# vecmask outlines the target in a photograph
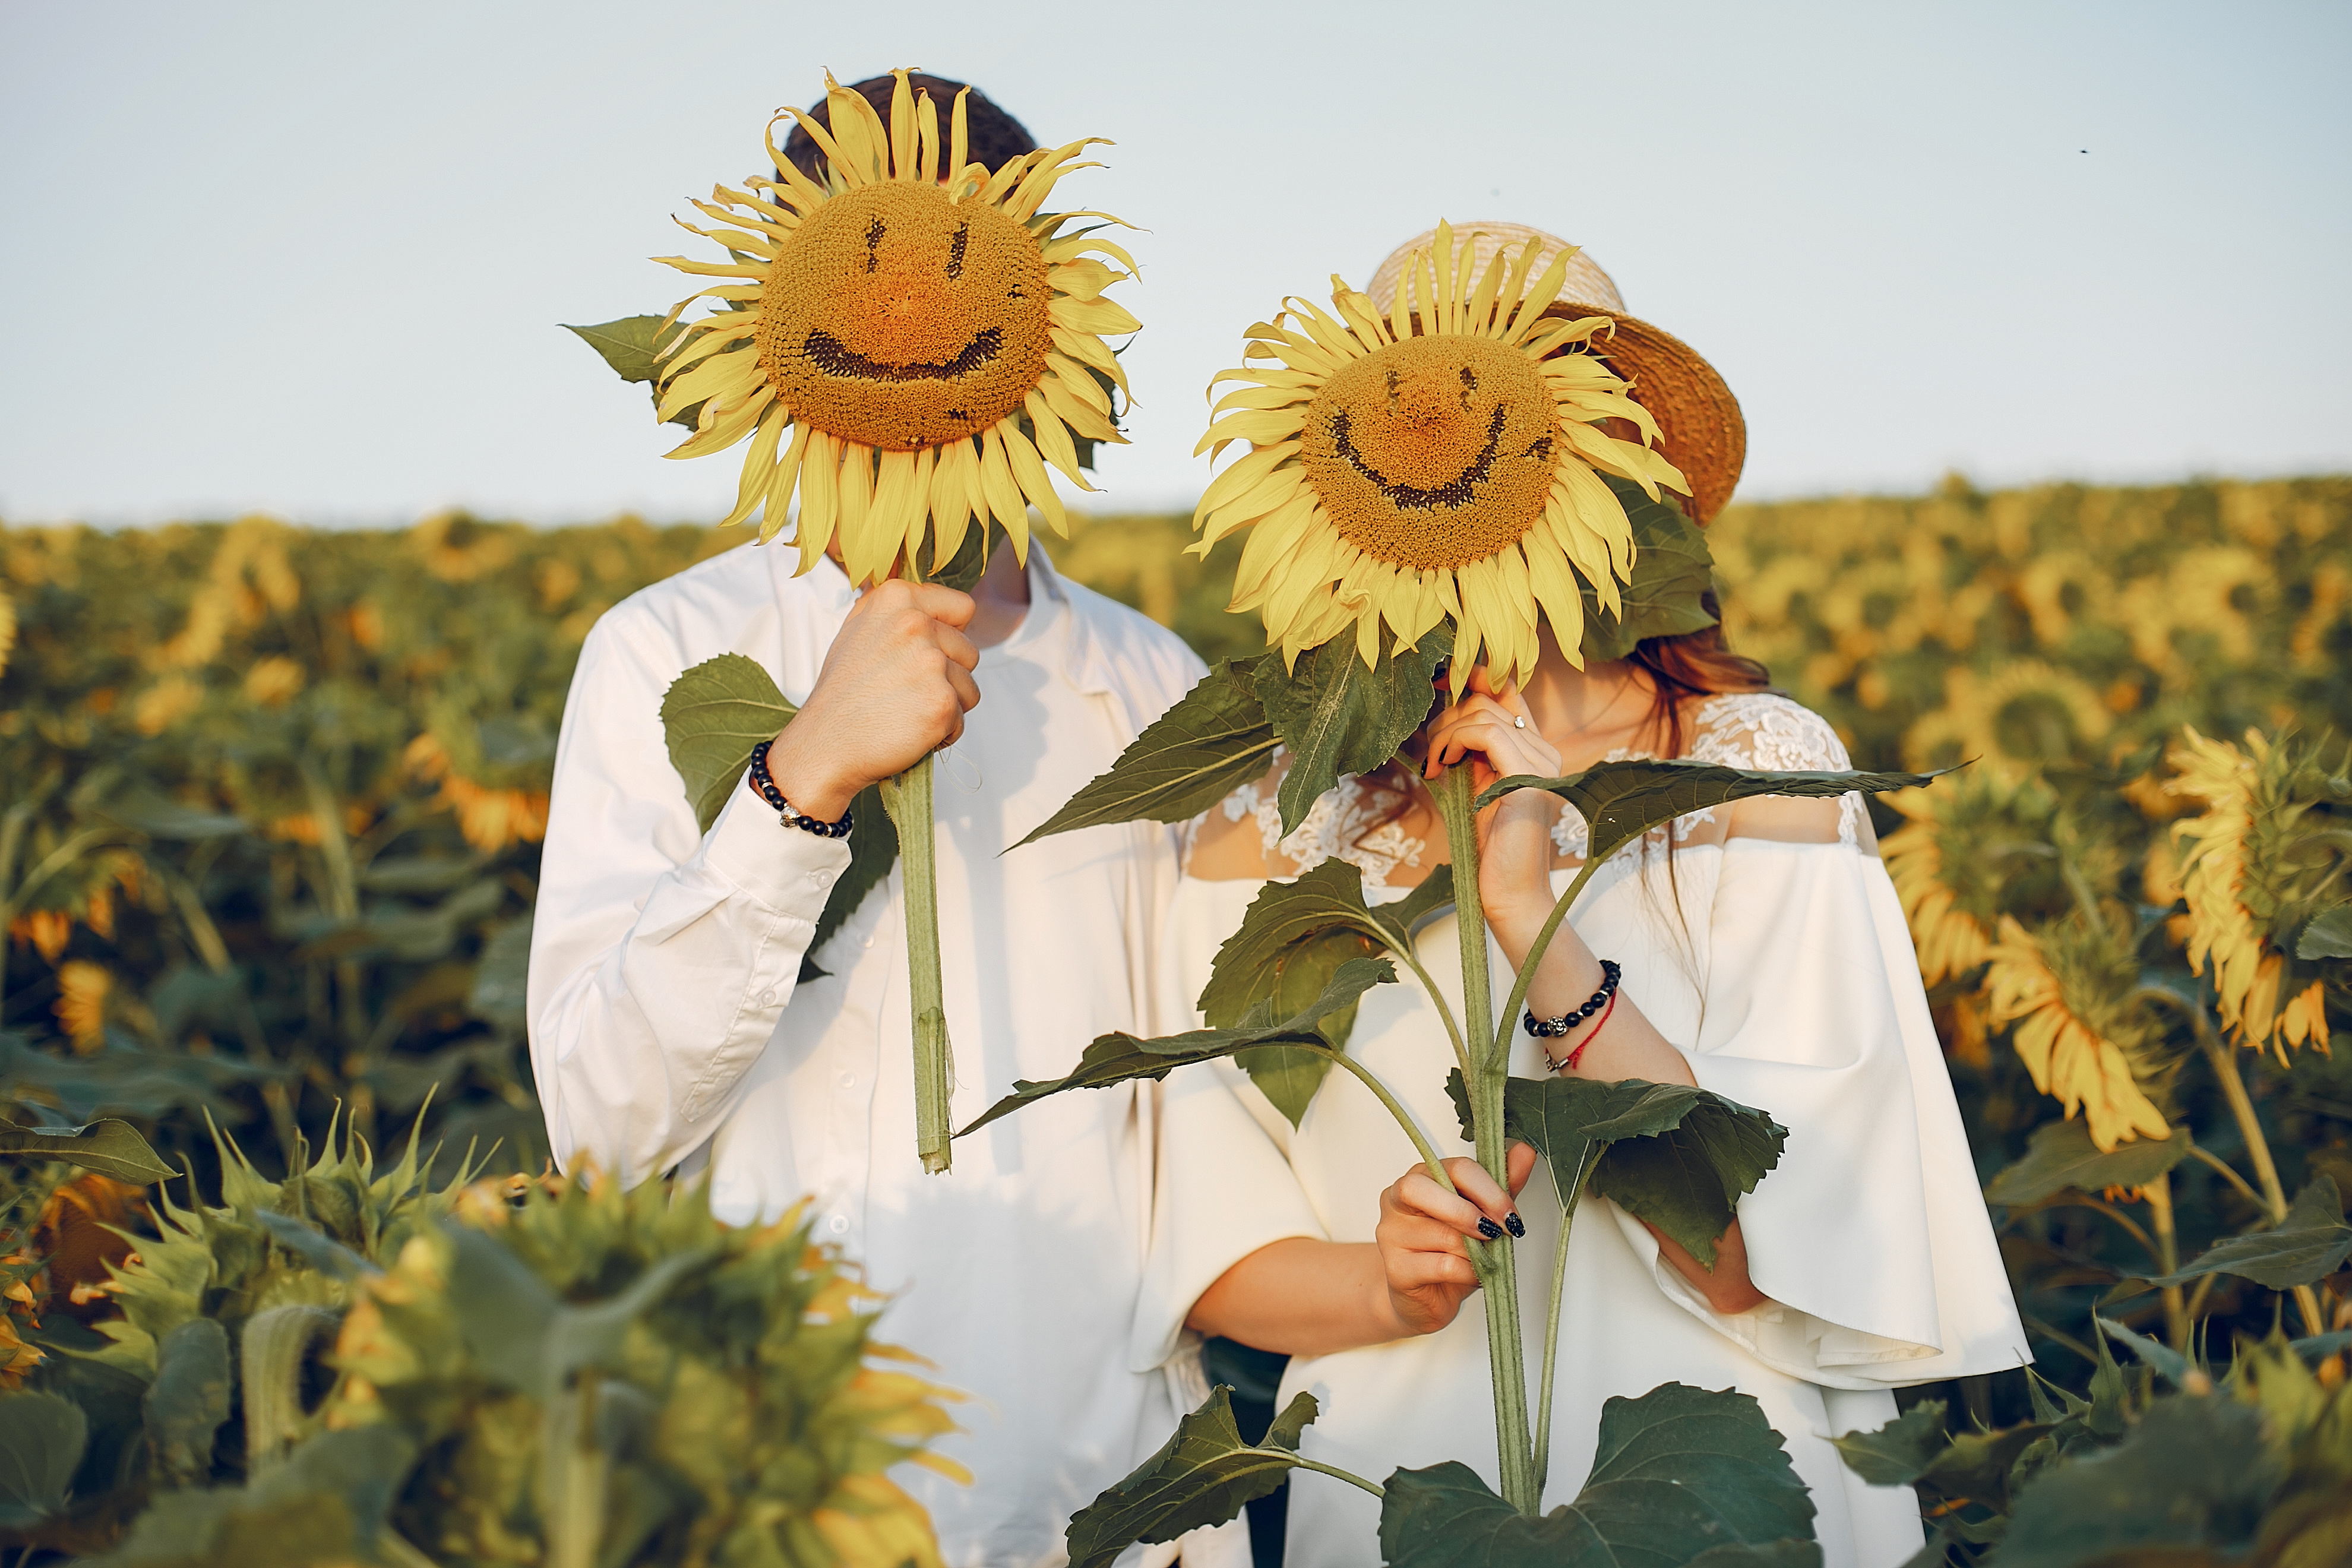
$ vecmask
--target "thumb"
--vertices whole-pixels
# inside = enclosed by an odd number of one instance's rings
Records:
[[[1516,1142],[1507,1149],[1506,1167],[1510,1193],[1515,1199],[1529,1180],[1537,1160],[1537,1152],[1531,1145],[1522,1142]]]

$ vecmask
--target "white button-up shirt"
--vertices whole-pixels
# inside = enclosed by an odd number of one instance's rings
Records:
[[[820,911],[849,858],[845,844],[792,828],[741,786],[706,835],[667,755],[658,710],[664,690],[684,669],[725,651],[757,659],[793,701],[804,700],[855,595],[830,561],[795,579],[789,549],[738,548],[642,591],[602,617],[582,650],[559,746],[529,979],[531,1055],[555,1153],[566,1169],[585,1159],[631,1183],[675,1167],[709,1175],[714,1209],[730,1222],[772,1217],[808,1195],[820,1239],[837,1242],[894,1300],[883,1335],[937,1362],[941,1380],[974,1396],[958,1410],[967,1432],[940,1445],[977,1477],[966,1489],[909,1466],[896,1476],[929,1508],[950,1563],[1057,1563],[1066,1518],[1164,1441],[1177,1414],[1160,1373],[1131,1370],[1126,1350],[1150,1237],[1155,1100],[1150,1084],[1058,1096],[956,1143],[951,1173],[925,1176],[916,1155],[903,904],[895,870],[814,957],[826,976],[795,984]],[[1178,639],[1137,614],[1056,576],[1039,551],[1030,558],[1031,607],[1014,637],[980,657],[981,705],[937,766],[938,876],[945,1003],[955,1054],[954,1123],[963,1126],[1022,1079],[1062,1077],[1099,1033],[1151,1030],[1152,965],[1179,869],[1176,831],[1150,823],[1087,829],[1011,850],[1197,679],[1203,667]]]

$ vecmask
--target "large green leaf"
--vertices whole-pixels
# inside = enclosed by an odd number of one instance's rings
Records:
[[[136,1521],[128,1538],[105,1557],[88,1560],[105,1568],[258,1568],[262,1564],[308,1564],[377,1561],[379,1537],[394,1500],[415,1462],[416,1442],[403,1427],[387,1423],[316,1436],[296,1447],[283,1463],[247,1487],[163,1492]]]
[[[755,746],[778,735],[797,711],[763,667],[745,655],[728,652],[686,669],[666,690],[660,709],[668,756],[684,782],[701,829],[707,833],[740,782]]]
[[[1098,1089],[1136,1079],[1160,1079],[1174,1068],[1267,1045],[1325,1046],[1318,1026],[1329,1015],[1354,1005],[1366,990],[1396,978],[1393,966],[1385,960],[1356,959],[1344,963],[1312,1005],[1286,1020],[1273,1022],[1270,1005],[1261,1005],[1239,1027],[1202,1029],[1150,1040],[1118,1032],[1099,1037],[1087,1047],[1076,1069],[1064,1079],[1045,1081],[1016,1080],[1013,1092],[954,1135],[962,1137],[1035,1100],[1073,1089]]]
[[[1198,1005],[1211,1027],[1234,1027],[1263,1004],[1274,1018],[1289,1018],[1310,1003],[1344,963],[1386,951],[1409,953],[1412,932],[1431,913],[1452,900],[1451,868],[1440,867],[1402,900],[1373,910],[1362,898],[1360,870],[1335,858],[1288,882],[1268,882],[1253,900],[1240,925],[1221,947]],[[1296,1127],[1332,1065],[1328,1057],[1287,1047],[1267,1047],[1243,1053],[1235,1060]],[[1343,1048],[1354,1022],[1353,1006],[1328,1016],[1320,1027],[1328,1044]]]
[[[1716,1243],[1736,1217],[1736,1202],[1777,1164],[1789,1133],[1767,1114],[1705,1089],[1633,1079],[1602,1082],[1566,1076],[1538,1080],[1514,1078],[1505,1087],[1506,1137],[1529,1143],[1547,1158],[1563,1205],[1572,1205],[1588,1172],[1592,1188],[1681,1244],[1708,1268],[1716,1262]],[[1448,1087],[1468,1138],[1471,1116],[1459,1070],[1450,1074]]]
[[[131,1184],[144,1184],[171,1178],[178,1173],[164,1165],[141,1135],[128,1123],[110,1117],[80,1126],[25,1128],[0,1119],[0,1152],[71,1163]]]
[[[1997,1174],[1984,1191],[1987,1202],[2009,1205],[2035,1204],[2063,1190],[2099,1191],[2107,1187],[2137,1188],[2166,1173],[2189,1154],[2191,1138],[2185,1127],[2165,1141],[2140,1140],[2103,1153],[2090,1139],[2087,1120],[2076,1118],[2045,1123],[2031,1136],[2026,1155]]]
[[[88,1440],[88,1423],[80,1408],[69,1400],[43,1391],[0,1394],[0,1528],[23,1529],[63,1510]]]
[[[2219,1243],[2177,1272],[2165,1276],[2134,1275],[2158,1286],[2175,1285],[2208,1274],[2223,1273],[2244,1277],[2276,1291],[2312,1283],[2336,1271],[2352,1253],[2352,1226],[2346,1224],[2341,1198],[2333,1177],[2321,1173],[2299,1193],[2284,1220],[2275,1229],[2230,1238]]]
[[[1436,699],[1431,679],[1451,645],[1450,631],[1441,626],[1414,647],[1383,655],[1369,668],[1357,654],[1353,637],[1339,637],[1300,656],[1294,670],[1286,671],[1278,653],[1263,656],[1255,667],[1253,685],[1274,731],[1290,752],[1289,767],[1276,796],[1285,834],[1297,827],[1317,798],[1335,786],[1341,774],[1366,773],[1391,761],[1398,747],[1422,725]]]
[[[661,708],[667,748],[694,805],[699,826],[707,833],[742,777],[755,745],[778,735],[798,712],[762,667],[746,656],[730,653],[715,657],[683,672],[666,691]],[[898,858],[898,837],[875,786],[856,796],[848,844],[851,862],[831,889],[804,956],[800,977],[803,981],[824,974],[813,958],[888,873]]]
[[[1621,584],[1622,616],[1603,611],[1593,586],[1580,580],[1586,612],[1581,650],[1586,660],[1608,662],[1626,658],[1645,638],[1688,634],[1717,624],[1701,601],[1712,583],[1713,561],[1703,533],[1669,500],[1652,500],[1635,483],[1614,476],[1603,476],[1626,510],[1636,548],[1632,582]]]
[[[1318,1412],[1313,1394],[1299,1393],[1273,1421],[1261,1443],[1249,1445],[1241,1437],[1231,1406],[1231,1390],[1220,1384],[1202,1407],[1182,1418],[1175,1434],[1154,1456],[1072,1518],[1066,1535],[1071,1568],[1105,1568],[1130,1544],[1171,1541],[1191,1530],[1235,1519],[1245,1504],[1277,1490],[1295,1464],[1302,1432]]]
[[[1948,1445],[1946,1424],[1947,1405],[1939,1399],[1924,1400],[1882,1428],[1848,1433],[1832,1439],[1847,1467],[1870,1484],[1882,1486],[1911,1484],[1926,1472]]]
[[[2021,1491],[1999,1552],[2000,1568],[2067,1568],[2105,1563],[2208,1563],[2233,1561],[2252,1542],[2281,1472],[2278,1461],[2263,1440],[2262,1418],[2254,1409],[2230,1397],[2183,1395],[2157,1400],[2116,1448],[2043,1468]]]
[[[1140,820],[1180,822],[1192,818],[1267,771],[1278,741],[1251,682],[1254,660],[1225,660],[1214,668],[1124,750],[1110,769],[1087,784],[1045,823],[1020,841],[1024,845],[1048,836],[1090,826]]]
[[[1638,1399],[1611,1398],[1603,1405],[1594,1465],[1575,1501],[1538,1519],[1522,1516],[1496,1496],[1469,1467],[1451,1461],[1420,1470],[1399,1469],[1387,1481],[1379,1534],[1385,1562],[1391,1568],[1676,1568],[1702,1560],[1717,1565],[1818,1564],[1822,1557],[1813,1539],[1814,1505],[1754,1398],[1733,1390],[1705,1391],[1676,1383],[1661,1385]],[[1727,1548],[1766,1549],[1713,1556]]]
[[[667,347],[677,330],[674,325],[667,333],[661,331],[662,316],[642,315],[586,326],[562,324],[593,348],[623,380],[635,383],[651,382],[658,372],[658,353]]]
[[[198,1317],[177,1326],[163,1337],[159,1348],[157,1373],[144,1398],[147,1432],[156,1461],[166,1476],[181,1486],[201,1484],[211,1477],[215,1434],[230,1414],[231,1384],[230,1353],[227,1334],[218,1321]]]
[[[2352,958],[2352,903],[2335,907],[2315,917],[2304,927],[2295,945],[2296,957],[2308,961]]]
[[[566,1303],[510,1249],[474,1228],[451,1225],[447,1231],[455,1245],[447,1292],[466,1342],[488,1376],[544,1403],[564,1392],[573,1373],[584,1367],[609,1364],[619,1352],[629,1323],[666,1294],[682,1274],[709,1260],[709,1248],[677,1253],[659,1260],[613,1297],[583,1306]]]
[[[1601,763],[1579,774],[1549,779],[1516,774],[1497,781],[1476,798],[1480,808],[1520,788],[1539,788],[1557,795],[1577,808],[1589,826],[1590,859],[1601,862],[1650,829],[1693,811],[1751,797],[1771,795],[1830,797],[1855,791],[1876,793],[1924,785],[1937,773],[1749,771],[1698,762],[1641,760]]]

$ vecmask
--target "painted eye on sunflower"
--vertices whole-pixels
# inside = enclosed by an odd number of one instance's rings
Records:
[[[879,581],[930,531],[934,564],[950,558],[972,521],[1001,522],[1024,562],[1031,505],[1060,533],[1067,523],[1046,468],[1051,465],[1084,490],[1077,441],[1119,442],[1112,394],[1126,395],[1125,375],[1103,335],[1133,332],[1140,322],[1101,292],[1133,275],[1132,258],[1092,227],[1062,233],[1081,213],[1039,215],[1039,207],[1092,139],[1025,154],[993,171],[966,161],[966,95],[958,94],[943,149],[936,107],[898,70],[887,125],[866,99],[827,78],[827,127],[790,110],[827,157],[826,184],[807,179],[768,141],[779,179],[745,182],[764,196],[719,186],[699,209],[727,228],[685,227],[728,247],[730,262],[657,258],[688,273],[730,279],[694,295],[729,307],[686,322],[660,374],[660,418],[699,405],[697,434],[668,456],[702,457],[751,438],[737,502],[722,527],[762,511],[761,542],[780,531],[797,494],[801,571],[810,569],[837,534],[852,582]]]
[[[1250,328],[1244,364],[1211,380],[1244,384],[1218,399],[1198,450],[1214,454],[1238,440],[1252,448],[1208,486],[1194,517],[1199,554],[1238,528],[1253,528],[1237,570],[1233,611],[1257,610],[1287,660],[1350,629],[1367,665],[1378,659],[1383,627],[1397,647],[1416,644],[1444,618],[1454,620],[1456,687],[1483,653],[1499,679],[1524,679],[1538,659],[1539,617],[1571,660],[1581,663],[1582,582],[1614,613],[1635,556],[1632,525],[1603,475],[1693,495],[1695,483],[1665,455],[1661,421],[1612,360],[1615,336],[1629,327],[1670,348],[1687,384],[1702,387],[1718,438],[1706,449],[1701,521],[1727,498],[1745,447],[1736,404],[1704,360],[1616,310],[1613,286],[1573,247],[1528,229],[1516,246],[1442,225],[1407,256],[1388,306],[1333,278],[1332,314],[1295,298],[1275,320]],[[1608,304],[1586,306],[1565,291],[1573,275],[1580,294],[1606,293]]]

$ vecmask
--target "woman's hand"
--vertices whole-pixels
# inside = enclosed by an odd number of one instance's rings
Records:
[[[1561,755],[1538,731],[1525,699],[1514,685],[1496,690],[1482,666],[1472,673],[1469,692],[1442,711],[1428,728],[1426,776],[1434,779],[1442,768],[1468,761],[1475,791],[1483,791],[1500,778],[1518,774],[1549,778],[1561,774]],[[1484,913],[1498,931],[1524,927],[1530,916],[1538,924],[1551,911],[1551,829],[1559,815],[1559,801],[1545,792],[1519,789],[1480,812],[1476,817]]]
[[[1533,1147],[1514,1142],[1506,1158],[1511,1190],[1507,1196],[1476,1161],[1459,1157],[1444,1161],[1445,1171],[1461,1195],[1449,1193],[1418,1163],[1382,1194],[1375,1237],[1399,1337],[1431,1333],[1449,1324],[1479,1284],[1466,1248],[1467,1239],[1492,1240],[1525,1234],[1512,1199],[1525,1186],[1536,1161]]]

